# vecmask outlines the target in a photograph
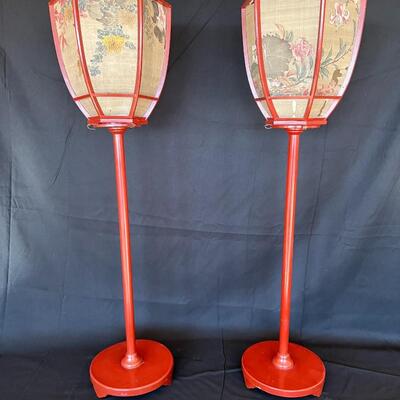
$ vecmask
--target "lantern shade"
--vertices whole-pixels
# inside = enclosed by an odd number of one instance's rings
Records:
[[[242,7],[242,20],[244,51],[247,73],[254,98],[269,124],[279,126],[280,121],[285,124],[316,126],[324,124],[342,97],[349,83],[353,71],[361,40],[366,8],[366,0],[246,0]]]
[[[169,57],[171,26],[171,6],[163,0],[50,0],[49,6],[53,33],[58,59],[64,78],[71,95],[88,120],[89,125],[98,126],[123,125],[133,127],[145,124],[158,101],[165,81]]]

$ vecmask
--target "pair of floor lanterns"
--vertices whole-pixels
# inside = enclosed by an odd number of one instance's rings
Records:
[[[361,41],[367,0],[246,0],[242,7],[243,42],[246,68],[253,96],[266,119],[266,128],[284,128],[289,135],[284,231],[280,331],[280,341],[269,341],[258,343],[247,349],[242,358],[242,367],[245,383],[248,388],[257,388],[271,394],[286,397],[321,396],[325,378],[325,368],[319,357],[307,349],[289,342],[290,306],[294,242],[296,197],[300,136],[305,130],[322,126],[342,98],[351,78]],[[126,341],[108,348],[95,357],[90,368],[91,381],[98,397],[115,396],[134,396],[148,393],[172,382],[173,358],[167,347],[153,341],[136,339],[135,332],[131,246],[124,144],[124,135],[127,129],[145,125],[159,98],[166,78],[170,45],[171,23],[171,5],[163,0],[50,0],[49,6],[56,51],[64,79],[73,98],[88,120],[88,126],[95,128],[107,128],[113,137],[120,234]]]

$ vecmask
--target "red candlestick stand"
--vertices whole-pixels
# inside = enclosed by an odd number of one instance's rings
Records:
[[[286,397],[300,397],[309,395],[320,396],[325,382],[325,367],[319,357],[309,350],[301,346],[289,343],[290,329],[290,313],[293,265],[297,186],[300,136],[304,130],[301,129],[287,129],[289,137],[289,144],[287,170],[283,254],[282,271],[281,305],[280,324],[280,336],[279,341],[267,341],[256,344],[247,349],[242,358],[242,368],[246,386],[250,389],[258,388],[274,395]]]
[[[96,394],[100,399],[109,395],[118,396],[135,396],[145,394],[155,390],[162,386],[172,384],[173,358],[169,350],[163,345],[157,342],[148,340],[137,340],[135,330],[133,285],[132,276],[132,262],[130,232],[128,197],[124,143],[124,135],[127,129],[126,127],[108,128],[113,137],[118,205],[120,240],[120,247],[122,267],[122,272],[126,341],[115,345],[108,348],[96,356],[92,362],[90,369],[90,375]]]

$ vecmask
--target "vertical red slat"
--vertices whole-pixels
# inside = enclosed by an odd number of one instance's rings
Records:
[[[310,97],[306,109],[304,117],[305,119],[309,118],[317,89],[318,85],[320,70],[321,63],[322,59],[323,43],[324,35],[325,24],[326,6],[326,0],[320,0],[320,13],[318,34],[316,55],[315,58],[315,62],[313,80],[310,92]]]
[[[134,91],[134,96],[130,112],[130,117],[134,118],[139,99],[139,96],[141,88],[142,77],[143,55],[143,40],[144,22],[144,13],[143,0],[137,0],[138,9],[137,14],[138,12],[138,45],[137,64],[136,79]]]
[[[80,17],[78,0],[72,0],[74,21],[75,32],[77,41],[78,51],[80,58],[81,65],[84,78],[89,94],[97,113],[99,117],[103,117],[104,115],[99,103],[95,95],[92,83],[89,74],[83,43],[82,33],[80,21]]]
[[[261,0],[255,0],[255,17],[256,39],[256,43],[258,58],[258,63],[259,69],[262,85],[262,87],[267,104],[273,118],[275,119],[279,118],[274,105],[270,98],[270,93],[269,91],[267,78],[265,68],[263,53],[262,35],[261,14]]]

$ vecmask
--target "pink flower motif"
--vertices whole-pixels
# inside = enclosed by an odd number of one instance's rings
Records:
[[[302,61],[307,57],[311,55],[313,50],[312,46],[306,39],[302,38],[300,38],[295,43],[291,45],[292,54],[297,60]]]
[[[335,4],[335,9],[331,14],[330,19],[330,23],[338,28],[348,22],[350,18],[350,13],[345,3],[341,3],[337,2]]]

